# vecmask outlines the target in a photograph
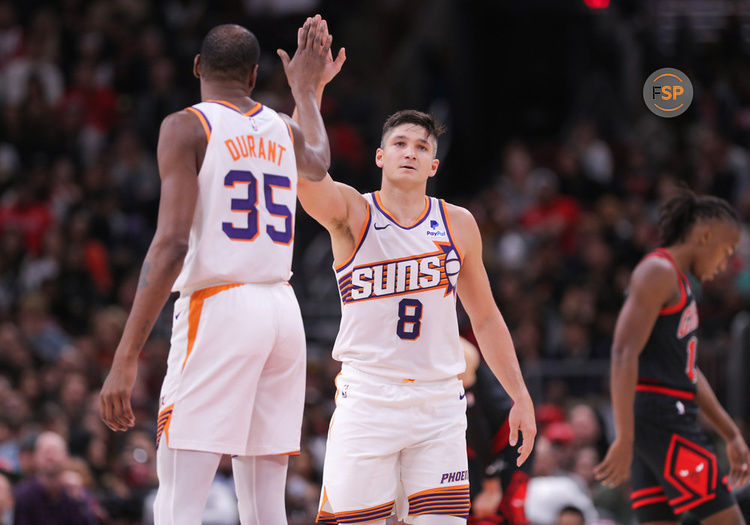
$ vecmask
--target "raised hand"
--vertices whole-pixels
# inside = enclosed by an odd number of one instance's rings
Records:
[[[314,91],[319,85],[324,84],[338,72],[333,73],[328,80],[324,81],[326,68],[329,63],[336,64],[332,59],[329,60],[332,37],[328,32],[327,24],[320,15],[316,15],[306,20],[303,26],[298,32],[298,46],[294,56],[290,59],[287,53],[280,48],[276,51],[282,61],[287,80],[293,92],[308,90]],[[344,64],[342,59],[340,64]]]
[[[340,48],[335,59],[333,57],[332,50],[329,46],[329,50],[326,57],[326,63],[322,78],[321,79],[321,83],[319,87],[323,87],[336,77],[340,71],[346,59],[346,55],[345,48]],[[302,32],[302,27],[298,31],[298,46]],[[324,19],[322,24],[325,24],[327,30],[327,23]]]

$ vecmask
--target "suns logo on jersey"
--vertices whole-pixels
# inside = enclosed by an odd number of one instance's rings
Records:
[[[438,249],[434,252],[427,253],[400,259],[384,261],[357,266],[339,279],[339,290],[344,304],[359,301],[412,293],[433,289],[445,288],[445,297],[455,290],[461,262],[456,250],[450,243],[434,242]]]
[[[692,301],[688,307],[682,313],[678,327],[677,338],[680,339],[697,329],[699,324],[698,312],[695,301]]]

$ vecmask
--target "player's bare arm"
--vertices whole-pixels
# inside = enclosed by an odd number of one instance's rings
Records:
[[[742,487],[750,481],[750,452],[739,428],[721,405],[709,383],[700,370],[696,368],[697,387],[696,394],[696,401],[702,414],[709,422],[726,443],[728,459],[730,463],[729,484],[734,488]]]
[[[661,258],[654,257],[645,260],[634,269],[630,283],[627,297],[618,317],[616,324],[612,349],[611,370],[610,377],[616,436],[603,461],[596,467],[595,474],[602,483],[611,486],[615,486],[628,479],[632,459],[634,432],[634,404],[636,387],[638,376],[638,358],[645,346],[662,308],[675,301],[678,287],[677,275],[669,262]]]
[[[285,73],[297,108],[299,126],[288,120],[293,130],[298,171],[301,177],[313,180],[319,180],[324,177],[330,165],[330,151],[328,139],[318,105],[316,95],[316,88],[320,84],[330,50],[332,39],[327,30],[327,26],[318,14],[314,18],[308,19],[298,33],[298,45],[294,56],[290,59],[287,53],[282,49],[276,50],[282,61]]]
[[[303,179],[298,180],[298,197],[305,212],[328,230],[331,236],[335,264],[341,264],[354,251],[360,232],[366,221],[368,204],[357,190],[347,185],[334,181],[330,174],[319,180]],[[338,75],[346,59],[345,48],[340,48],[335,59],[329,46],[322,75],[315,89],[316,102],[320,108],[325,86]],[[304,45],[303,34],[304,26],[298,29],[298,47]],[[297,122],[299,118],[298,108],[294,109],[292,119]],[[321,20],[323,27],[327,30],[327,21]]]
[[[298,198],[304,210],[330,233],[335,266],[344,263],[352,254],[367,222],[368,204],[365,198],[355,189],[345,184],[334,181],[329,174],[323,180],[315,182],[309,181],[298,181]]]
[[[473,216],[466,210],[460,207],[448,204],[447,209],[450,223],[463,259],[457,286],[458,295],[470,319],[473,330],[483,356],[491,369],[514,402],[509,417],[511,446],[517,444],[519,429],[523,438],[523,443],[519,450],[518,467],[526,460],[532,451],[536,432],[536,427],[533,403],[526,387],[521,371],[509,330],[493,298],[489,281],[482,259],[482,245],[479,229]]]
[[[132,308],[127,320],[121,340],[116,350],[111,369],[100,392],[100,415],[105,424],[112,430],[124,431],[133,426],[135,422],[130,402],[130,397],[136,377],[138,356],[170,294],[172,286],[180,272],[188,247],[188,241],[198,190],[197,175],[206,147],[206,136],[198,119],[188,111],[181,111],[165,118],[161,127],[157,152],[157,157],[161,182],[161,191],[156,232],[144,260]]]

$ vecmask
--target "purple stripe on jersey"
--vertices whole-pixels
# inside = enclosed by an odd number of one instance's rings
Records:
[[[247,114],[247,115],[240,110],[235,106],[231,104],[218,100],[208,100],[204,102],[215,103],[232,110],[244,116],[252,117],[256,116],[263,110],[264,106],[261,104],[259,105],[257,110]]]
[[[261,104],[257,110],[248,114],[247,116],[252,117],[256,116],[263,110],[264,106]]]
[[[403,229],[408,230],[412,229],[419,225],[430,215],[432,203],[432,198],[428,198],[427,210],[424,212],[424,216],[414,224],[410,226],[404,226],[398,223],[392,215],[381,207],[378,202],[378,201],[373,192],[372,196],[372,200],[376,208],[391,222],[399,227]]]
[[[201,110],[194,106],[191,106],[192,109],[199,112],[203,117],[204,118],[210,132],[212,131],[212,127],[210,122],[206,115]]]
[[[372,219],[372,214],[370,208],[368,204],[367,222],[363,230],[362,236],[352,255],[350,257],[343,265],[335,269],[335,272],[338,273],[342,271],[351,265],[355,258],[358,252],[362,246],[369,230]]]
[[[463,262],[460,252],[458,249],[454,239],[446,216],[445,201],[441,199],[439,209],[440,207],[440,213],[451,245],[455,250],[458,256],[461,263]]]
[[[205,102],[208,102],[218,104],[241,114],[243,113],[240,111],[235,107],[231,105],[218,100],[212,100],[208,101]]]

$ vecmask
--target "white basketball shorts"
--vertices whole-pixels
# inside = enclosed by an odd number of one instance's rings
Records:
[[[305,386],[306,346],[300,310],[292,288],[288,283],[270,284],[229,284],[202,289],[175,301],[173,330],[166,374],[161,391],[157,433],[157,446],[166,444],[169,448],[212,452],[244,456],[251,455],[294,454],[299,450]]]
[[[336,408],[332,417],[327,443],[320,508],[318,516],[318,523],[360,523],[387,518],[391,513],[409,522],[411,517],[424,514],[445,514],[467,518],[470,507],[466,440],[466,405],[462,383],[456,378],[422,383],[409,380],[394,380],[368,374],[345,365],[337,378]]]

